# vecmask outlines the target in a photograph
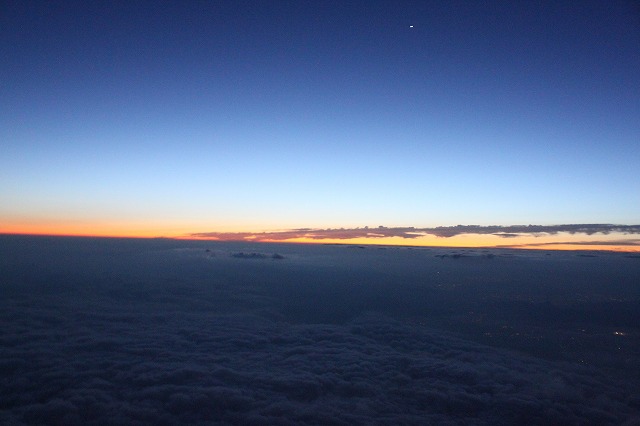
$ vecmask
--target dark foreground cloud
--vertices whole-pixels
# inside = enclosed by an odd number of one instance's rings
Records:
[[[302,238],[318,240],[329,239],[379,238],[398,237],[406,239],[414,239],[429,235],[445,238],[466,234],[493,235],[504,238],[511,238],[529,235],[537,236],[554,235],[561,233],[594,235],[599,233],[605,235],[613,233],[632,234],[640,234],[640,225],[584,224],[569,224],[565,225],[522,225],[500,226],[462,225],[444,227],[425,228],[405,227],[396,227],[390,228],[381,226],[376,228],[326,229],[315,229],[305,228],[289,230],[257,233],[243,232],[230,233],[220,232],[204,232],[188,234],[191,237],[227,241],[284,241],[298,238]]]
[[[472,424],[477,425],[548,424],[620,424],[640,418],[640,397],[634,371],[615,375],[609,370],[564,359],[546,359],[474,341],[432,325],[436,318],[431,311],[444,312],[447,323],[491,303],[501,303],[487,313],[518,307],[513,313],[523,313],[521,297],[539,297],[542,301],[569,288],[571,294],[593,287],[598,291],[587,293],[609,300],[598,280],[587,284],[581,278],[597,276],[590,271],[606,271],[607,291],[627,286],[623,278],[638,271],[638,263],[621,258],[572,258],[569,265],[561,257],[529,259],[520,255],[466,258],[464,263],[432,255],[441,251],[411,250],[349,250],[343,247],[273,247],[285,250],[283,260],[248,261],[232,254],[253,251],[247,244],[158,241],[130,241],[71,239],[0,239],[0,324],[0,424],[121,425],[229,424],[266,425]],[[539,310],[535,312],[536,340],[547,331],[565,344],[571,344],[564,334],[578,327],[557,322],[559,310],[550,314],[556,322],[546,327]],[[622,337],[608,332],[608,338],[634,342],[637,323],[631,315]],[[556,286],[552,280],[540,285],[545,260],[563,287],[556,293],[548,293]],[[502,282],[508,283],[493,296],[488,290]],[[510,291],[517,305],[505,303]],[[471,310],[466,303],[475,298],[479,302]],[[505,272],[496,282],[490,278]],[[611,351],[606,339],[603,351]]]
[[[480,345],[386,318],[363,316],[343,325],[295,325],[273,322],[251,316],[190,315],[182,310],[159,324],[150,311],[143,315],[128,312],[112,316],[86,315],[79,324],[69,318],[69,311],[48,318],[58,326],[44,326],[41,321],[26,322],[26,329],[5,331],[1,367],[3,374],[1,423],[6,424],[191,424],[209,422],[220,424],[314,424],[321,425],[388,424],[615,424],[633,416],[640,407],[639,397],[630,398],[611,379],[591,369],[549,362]],[[23,321],[37,314],[22,314]]]

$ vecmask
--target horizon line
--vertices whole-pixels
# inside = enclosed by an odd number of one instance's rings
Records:
[[[640,252],[640,238],[608,240],[523,242],[518,240],[525,238],[557,237],[561,233],[590,235],[598,234],[607,235],[614,234],[631,235],[640,234],[640,225],[586,224],[567,224],[565,225],[511,225],[507,226],[493,225],[466,225],[444,226],[429,228],[403,227],[383,227],[371,228],[367,226],[360,228],[303,228],[275,231],[251,232],[222,232],[190,233],[178,235],[143,235],[132,233],[114,233],[106,234],[82,232],[12,232],[0,231],[0,236],[100,238],[120,239],[198,241],[252,243],[272,243],[295,244],[383,246],[427,248],[468,249],[497,249],[579,251]],[[461,241],[457,244],[453,240],[467,238],[474,235],[484,237],[484,243],[479,241],[471,244],[469,240]],[[502,240],[512,240],[514,244],[497,244],[498,241],[488,242],[486,238]],[[442,242],[449,241],[450,245],[425,241],[425,236]]]

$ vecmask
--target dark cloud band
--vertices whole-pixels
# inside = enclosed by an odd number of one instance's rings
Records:
[[[566,224],[564,225],[522,225],[500,226],[462,225],[444,227],[423,228],[407,227],[348,228],[330,229],[318,229],[304,228],[289,230],[257,233],[245,232],[204,232],[188,234],[190,237],[228,241],[283,241],[301,238],[317,240],[332,239],[345,240],[359,238],[378,239],[382,238],[397,237],[411,240],[430,235],[443,238],[448,238],[464,234],[493,235],[503,238],[512,238],[520,236],[533,236],[556,235],[560,233],[593,235],[618,233],[625,234],[640,234],[640,225],[586,224]]]

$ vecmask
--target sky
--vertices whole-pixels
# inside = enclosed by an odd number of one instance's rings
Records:
[[[4,0],[0,5],[0,182],[0,233],[189,237],[216,233],[220,239],[265,232],[376,228],[590,224],[638,225],[640,220],[640,7],[636,1],[484,1],[189,1],[29,2]],[[638,247],[638,230],[628,233],[527,233],[506,237],[481,232],[450,237],[377,237],[376,242],[404,244],[466,245],[539,244],[622,242],[621,248]],[[320,241],[302,235],[294,241]],[[365,235],[352,241],[373,241]]]

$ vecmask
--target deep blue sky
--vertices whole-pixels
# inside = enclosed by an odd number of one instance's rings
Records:
[[[354,1],[86,2],[2,2],[0,7],[0,221],[5,232],[28,226],[111,226],[134,232],[155,227],[158,233],[347,226],[430,226],[464,224],[640,223],[640,5],[631,1],[487,1]]]

